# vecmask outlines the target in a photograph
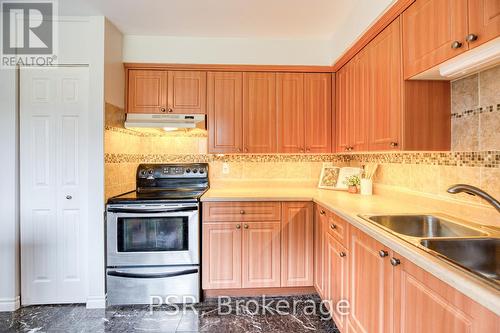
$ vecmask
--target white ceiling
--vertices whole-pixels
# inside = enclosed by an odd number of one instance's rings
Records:
[[[280,38],[325,39],[335,37],[357,35],[370,25],[371,21],[386,9],[394,0],[59,0],[59,14],[73,16],[104,15],[126,35],[156,35],[186,37],[203,37],[220,38],[231,37],[254,38]]]

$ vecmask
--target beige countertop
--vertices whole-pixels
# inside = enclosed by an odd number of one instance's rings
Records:
[[[358,214],[446,214],[461,220],[466,220],[481,224],[491,224],[499,219],[498,213],[494,210],[481,205],[470,205],[450,200],[439,200],[435,198],[383,188],[376,189],[377,194],[370,196],[363,196],[340,191],[319,190],[314,188],[284,187],[268,183],[259,187],[251,186],[233,186],[221,188],[212,188],[202,196],[201,202],[218,201],[313,201],[338,214],[356,227],[406,258],[500,316],[500,292],[480,279],[457,268],[435,257],[400,238],[361,218]]]

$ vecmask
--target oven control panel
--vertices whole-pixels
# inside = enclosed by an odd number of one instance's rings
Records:
[[[208,178],[208,163],[196,163],[194,164],[143,164],[139,165],[137,172],[138,178],[149,179],[174,178]]]

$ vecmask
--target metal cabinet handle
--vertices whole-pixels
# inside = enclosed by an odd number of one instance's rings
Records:
[[[239,152],[242,152],[242,149],[241,148],[237,148],[238,153]]]
[[[244,224],[244,229],[248,229],[249,228],[248,224]]]
[[[238,223],[236,226],[236,229],[240,229],[241,227],[240,223],[239,225]]]
[[[463,44],[462,43],[458,41],[454,41],[451,45],[452,50],[453,49],[457,49],[461,47],[462,47]]]
[[[306,152],[310,152],[310,148],[308,147],[306,147]]]
[[[330,227],[331,229],[335,229],[338,227],[334,224],[331,224]]]
[[[239,213],[243,215],[244,213],[245,215],[245,211],[244,210],[240,210],[240,212]]]
[[[66,195],[66,199],[69,200],[73,199],[72,198],[72,196],[70,195]]]
[[[398,143],[396,142],[392,142],[391,141],[390,146],[393,148],[398,146]]]
[[[161,109],[160,107],[160,111],[164,113],[166,112],[166,108],[162,107]]]
[[[244,152],[247,153],[248,152],[248,148],[244,148]]]
[[[478,38],[479,37],[475,34],[472,33],[466,36],[466,40],[469,42],[473,42],[477,40]]]
[[[341,257],[346,257],[346,253],[344,252],[340,252],[339,255]]]
[[[304,148],[300,148],[300,153],[304,153],[305,151],[305,149]]]
[[[169,114],[170,113],[174,112],[173,111],[173,110],[170,106],[168,109]]]
[[[390,262],[392,266],[396,266],[401,264],[400,260],[396,258],[391,258]]]
[[[323,210],[321,210],[320,213],[320,215],[324,215],[327,213]]]
[[[388,256],[388,252],[384,250],[380,250],[379,252],[379,256],[383,258]]]

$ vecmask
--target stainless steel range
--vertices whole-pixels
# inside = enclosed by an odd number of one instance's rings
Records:
[[[108,304],[150,304],[152,297],[162,297],[172,303],[198,302],[200,295],[200,197],[209,188],[208,173],[208,164],[140,164],[136,174],[137,190],[108,199],[107,209],[107,264],[106,275]]]

